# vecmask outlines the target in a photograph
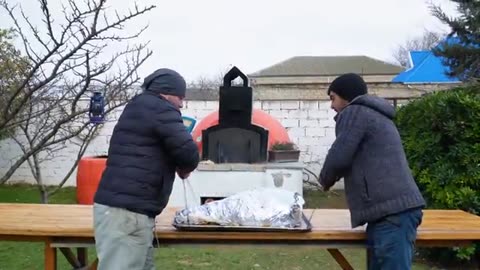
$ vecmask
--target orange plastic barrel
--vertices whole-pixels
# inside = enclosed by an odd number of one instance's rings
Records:
[[[291,142],[287,131],[278,120],[264,111],[257,109],[252,109],[252,123],[256,125],[264,128],[269,131],[268,138],[268,149],[273,144],[277,142]],[[202,131],[206,129],[219,123],[219,118],[218,111],[216,111],[211,113],[204,118],[197,124],[192,133],[192,137],[197,145],[200,152],[202,151]]]
[[[76,189],[77,201],[78,204],[93,204],[93,199],[97,189],[103,172],[106,166],[107,157],[83,157],[79,162],[77,169],[77,177],[76,181],[77,187]]]

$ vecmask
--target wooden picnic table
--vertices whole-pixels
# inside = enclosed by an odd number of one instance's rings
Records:
[[[94,244],[93,219],[92,215],[93,211],[91,205],[27,204],[18,204],[0,203],[0,240],[23,241],[40,241],[45,243],[44,253],[45,257],[44,265],[46,270],[54,270],[57,266],[57,249],[61,251],[75,269],[96,269],[95,262],[90,268],[87,263],[86,248]],[[343,269],[353,269],[337,248],[359,246],[365,247],[365,227],[351,228],[349,213],[347,209],[304,209],[307,218],[311,218],[312,232],[189,232],[176,230],[171,224],[176,209],[168,208],[156,219],[155,233],[160,245],[178,245],[183,244],[194,245],[233,245],[244,244],[267,245],[311,245],[325,247]],[[422,224],[418,230],[417,245],[426,246],[464,246],[480,240],[480,217],[460,210],[425,210]],[[77,248],[77,254],[73,253],[72,248]]]

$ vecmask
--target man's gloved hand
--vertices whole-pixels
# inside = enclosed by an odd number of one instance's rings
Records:
[[[318,180],[320,181],[318,181],[320,185],[321,191],[326,192],[330,190],[331,186],[328,186],[324,185],[324,181],[322,181],[321,177],[321,173],[318,177]],[[337,180],[338,182],[338,179]]]
[[[321,191],[325,192],[329,191],[330,187],[327,187],[323,185],[322,184],[320,181],[320,187]]]
[[[185,179],[189,177],[190,176],[190,172],[185,170],[180,169],[176,168],[178,169],[176,171],[179,177],[184,180]]]
[[[333,185],[327,186],[323,185],[322,183],[323,183],[319,177],[320,180],[319,181],[321,189],[321,190],[325,192],[330,191],[330,190],[335,183],[339,181],[339,180],[343,178],[339,176],[337,176],[335,182],[334,181]]]

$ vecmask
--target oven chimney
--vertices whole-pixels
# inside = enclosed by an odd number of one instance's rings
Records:
[[[268,130],[256,125],[252,125],[252,109],[253,99],[252,88],[248,86],[248,78],[237,67],[233,67],[224,77],[223,84],[220,88],[219,99],[219,124],[208,128],[202,131],[202,158],[205,160],[210,160],[216,163],[253,163],[264,162],[267,160]],[[232,81],[239,77],[243,80],[242,86],[233,86]]]

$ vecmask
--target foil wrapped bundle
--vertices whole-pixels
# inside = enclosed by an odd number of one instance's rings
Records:
[[[274,188],[262,188],[241,192],[221,200],[215,201],[202,205],[184,209],[176,213],[174,220],[175,224],[204,225],[236,226],[259,227],[284,228],[293,228],[300,227],[302,223],[302,216],[303,206],[305,202],[301,195],[297,193],[282,189]]]

